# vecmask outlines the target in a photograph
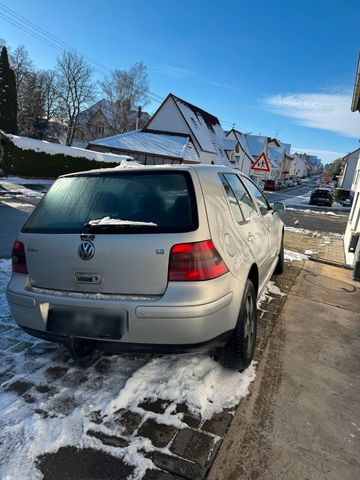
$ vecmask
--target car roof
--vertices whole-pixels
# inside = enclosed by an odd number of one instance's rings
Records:
[[[131,170],[142,171],[176,170],[187,171],[220,171],[237,173],[245,177],[248,177],[244,173],[237,169],[222,165],[211,165],[203,164],[199,165],[191,164],[180,164],[172,165],[168,164],[162,165],[143,165],[132,162],[127,162],[127,164],[120,165],[116,167],[110,168],[95,169],[91,170],[75,172],[67,174],[61,175],[60,178],[93,174],[98,175]]]

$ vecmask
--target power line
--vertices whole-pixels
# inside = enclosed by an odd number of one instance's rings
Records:
[[[36,38],[45,44],[53,48],[62,53],[67,50],[73,51],[84,57],[87,64],[95,70],[104,75],[111,73],[111,69],[110,69],[100,62],[92,57],[80,51],[68,43],[56,36],[50,33],[40,26],[0,2],[0,17],[6,21]],[[153,92],[149,92],[149,98],[153,101],[160,104],[165,98]],[[233,126],[236,123],[224,120],[220,121]]]
[[[63,51],[70,50],[75,52],[83,56],[86,62],[90,67],[107,76],[111,71],[110,69],[95,59],[81,52],[66,42],[55,36],[33,22],[24,17],[0,2],[0,8],[3,12],[0,12],[0,17],[15,26],[36,38],[45,44],[53,48],[62,53]],[[151,100],[157,103],[162,103],[163,99],[160,95],[150,92],[149,96]]]
[[[96,67],[105,72],[110,72],[110,69],[105,66],[95,59],[86,54],[83,53],[78,50],[54,35],[48,32],[40,26],[29,20],[24,17],[0,2],[0,8],[3,12],[3,14],[11,17],[15,17],[15,21],[20,22],[21,25],[27,28],[32,30],[32,33],[36,33],[38,35],[38,39],[40,35],[43,39],[45,39],[56,45],[57,49],[59,43],[65,50],[72,50],[80,54]]]

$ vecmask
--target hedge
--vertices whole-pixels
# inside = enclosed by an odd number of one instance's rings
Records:
[[[63,174],[100,168],[110,168],[119,165],[115,162],[104,162],[78,157],[74,157],[62,154],[50,154],[43,152],[39,152],[32,150],[24,150],[19,148],[4,136],[0,137],[0,168],[5,171],[5,175],[15,175],[27,177],[46,178],[56,178]]]

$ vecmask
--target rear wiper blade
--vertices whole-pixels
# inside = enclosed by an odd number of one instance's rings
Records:
[[[129,229],[127,228],[133,229],[137,229],[157,227],[157,224],[148,222],[126,222],[122,223],[85,223],[85,231],[104,230],[114,230]]]

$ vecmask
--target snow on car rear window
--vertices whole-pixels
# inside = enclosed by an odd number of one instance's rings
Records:
[[[155,172],[130,170],[125,172],[116,172],[109,174],[93,174],[63,177],[57,180],[33,213],[23,228],[23,232],[32,233],[83,233],[86,225],[96,225],[98,221],[108,217],[111,221],[107,230],[104,220],[101,223],[101,233],[147,233],[156,232],[161,233],[196,230],[198,224],[195,194],[190,174],[186,172]]]

